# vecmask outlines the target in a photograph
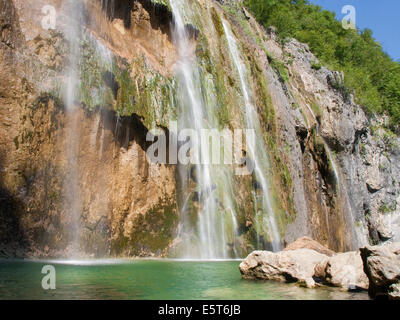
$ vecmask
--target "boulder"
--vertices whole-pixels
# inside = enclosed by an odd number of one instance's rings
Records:
[[[398,281],[398,283],[390,285],[389,288],[388,292],[388,296],[389,296],[391,300],[400,300],[400,284]]]
[[[367,246],[360,249],[361,256],[363,263],[364,271],[369,279],[369,293],[371,297],[376,298],[385,297],[391,299],[400,299],[400,242],[396,242],[390,244],[379,246]]]
[[[315,272],[315,278],[327,285],[344,288],[348,290],[367,290],[369,283],[368,279],[363,269],[363,263],[359,252],[347,252],[345,253],[340,253],[330,257],[316,265]]]
[[[239,268],[243,278],[248,279],[276,280],[286,282],[298,282],[308,287],[314,287],[316,284],[313,278],[315,266],[329,257],[316,251],[303,248],[305,249],[290,250],[278,252],[276,253],[268,251],[254,251],[240,264]]]
[[[300,249],[305,248],[313,250],[325,255],[330,256],[336,255],[335,254],[335,252],[322,245],[318,242],[308,237],[305,236],[298,239],[287,246],[284,250],[284,251]]]

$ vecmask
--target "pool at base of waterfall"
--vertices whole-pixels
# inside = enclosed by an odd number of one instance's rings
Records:
[[[124,299],[167,300],[181,299],[185,300],[196,299],[233,299],[238,300],[257,299],[318,299],[322,300],[341,299],[368,299],[367,293],[355,293],[343,292],[338,289],[325,287],[314,289],[302,288],[294,284],[288,284],[270,281],[251,281],[242,279],[238,267],[241,261],[194,261],[172,260],[126,260],[111,259],[107,260],[58,260],[38,261],[0,260],[0,299]],[[42,274],[42,268],[47,265],[54,266],[56,276],[55,280],[56,288],[48,290],[43,289],[41,280],[49,274]]]

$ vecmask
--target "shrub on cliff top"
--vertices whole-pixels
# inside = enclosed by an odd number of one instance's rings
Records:
[[[332,12],[324,10],[319,6],[310,4],[308,0],[245,0],[245,4],[253,13],[258,21],[266,27],[275,26],[283,45],[290,36],[308,44],[312,52],[318,57],[321,62],[331,68],[344,71],[345,75],[345,86],[355,92],[357,102],[368,112],[387,113],[390,117],[390,126],[399,133],[400,123],[400,64],[394,61],[383,51],[381,46],[372,36],[372,31],[368,29],[360,30],[345,30]]]

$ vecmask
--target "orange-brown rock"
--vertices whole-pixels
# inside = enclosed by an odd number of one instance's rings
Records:
[[[318,242],[308,237],[305,236],[298,239],[294,242],[288,245],[284,250],[285,251],[291,250],[302,249],[304,248],[313,250],[325,255],[330,256],[336,255],[335,254],[335,252],[326,247],[322,245]]]
[[[134,114],[125,117],[119,116],[112,110],[101,109],[85,110],[80,104],[67,111],[63,101],[50,91],[51,86],[64,77],[63,69],[68,63],[64,36],[61,32],[41,29],[41,8],[47,4],[54,5],[58,12],[62,12],[62,1],[54,0],[34,2],[0,0],[0,56],[0,192],[0,256],[68,256],[72,237],[78,238],[80,250],[94,256],[165,256],[173,239],[178,217],[175,187],[175,167],[165,165],[151,165],[146,158],[146,136],[147,130],[142,118]],[[163,55],[173,46],[167,42],[161,51],[156,48],[167,37],[146,14],[146,10],[137,3],[131,14],[142,13],[134,22],[147,28],[152,40],[148,42],[147,52],[153,52],[148,58],[150,67],[157,67],[159,72],[164,72],[158,62],[163,60]],[[145,54],[140,45],[140,41],[134,37],[132,28],[128,41],[124,42],[125,47],[118,46],[120,38],[116,36],[104,44],[117,54],[130,52],[129,59]],[[71,228],[76,222],[71,212],[78,212],[80,229]],[[71,175],[71,161],[76,171]],[[112,28],[111,22],[107,20],[106,27]],[[61,13],[57,25],[62,26]]]

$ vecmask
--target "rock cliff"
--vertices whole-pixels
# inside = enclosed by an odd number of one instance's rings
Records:
[[[184,205],[181,194],[195,192],[195,186],[190,185],[188,190],[181,190],[177,167],[169,164],[152,164],[148,161],[146,136],[154,126],[169,134],[169,121],[178,118],[175,66],[179,55],[171,32],[174,22],[169,1],[131,0],[98,1],[86,0],[80,2],[79,16],[71,16],[71,2],[66,0],[27,1],[17,0],[0,0],[0,227],[0,256],[68,256],[76,249],[70,243],[77,242],[79,256],[176,256],[181,242],[179,235]],[[343,89],[343,74],[323,68],[316,70],[312,65],[318,61],[306,46],[292,39],[283,50],[272,27],[265,31],[243,7],[235,2],[192,1],[192,16],[186,26],[201,72],[203,92],[213,92],[207,98],[213,106],[219,128],[242,128],[239,80],[232,63],[222,22],[227,20],[237,40],[248,72],[263,135],[256,138],[264,140],[270,161],[271,198],[283,246],[302,236],[309,236],[335,251],[354,250],[363,245],[400,240],[400,181],[400,139],[384,130],[385,118],[366,114]],[[226,244],[231,256],[245,256],[254,249],[270,248],[272,240],[266,235],[257,235],[253,193],[258,183],[250,176],[236,176],[233,181],[238,225],[233,227],[236,239],[227,239]],[[43,7],[52,5],[56,12],[56,28],[47,30],[43,28]],[[72,102],[68,104],[68,77],[71,70],[78,74],[79,84]],[[200,204],[193,195],[189,208],[195,213]]]

